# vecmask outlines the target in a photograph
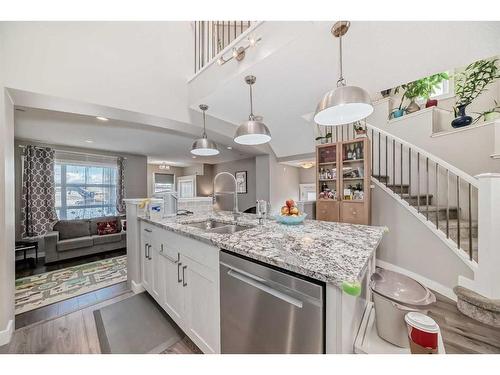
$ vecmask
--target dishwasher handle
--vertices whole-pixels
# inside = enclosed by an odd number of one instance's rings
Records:
[[[273,296],[282,300],[299,308],[303,308],[303,303],[302,301],[287,294],[271,287],[261,282],[260,280],[264,280],[259,277],[251,277],[254,276],[246,272],[243,274],[233,269],[229,269],[227,272],[228,275],[239,280]]]

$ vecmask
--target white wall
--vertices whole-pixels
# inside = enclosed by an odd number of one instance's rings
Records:
[[[10,340],[10,335],[8,331],[9,325],[13,330],[14,308],[14,284],[15,276],[14,245],[14,222],[15,224],[14,212],[14,111],[12,102],[2,83],[2,68],[0,64],[0,345],[4,344]],[[0,45],[0,56],[2,51]]]
[[[384,235],[377,252],[377,259],[387,262],[422,276],[449,289],[457,285],[459,274],[469,278],[473,278],[473,274],[470,268],[424,224],[386,192],[376,185],[372,192],[372,225],[388,226],[389,232]]]
[[[312,167],[307,169],[302,168],[298,168],[299,170],[299,180],[300,184],[312,183],[316,183],[316,169],[317,169],[316,165]]]
[[[188,93],[187,80],[194,68],[193,34],[189,22],[5,22],[1,24],[5,48],[3,55],[6,87],[24,90],[139,112],[185,122],[189,121],[187,102]]]
[[[271,209],[273,213],[277,213],[284,204],[287,199],[292,199],[296,201],[299,199],[299,168],[278,163],[276,159],[273,155],[269,155],[270,165],[270,195]]]

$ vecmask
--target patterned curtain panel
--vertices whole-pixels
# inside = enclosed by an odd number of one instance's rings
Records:
[[[124,214],[126,210],[126,206],[124,201],[125,195],[125,186],[124,177],[126,164],[126,160],[122,157],[118,157],[117,164],[118,168],[117,183],[116,187],[117,191],[116,190],[117,204],[116,202],[117,213]]]
[[[55,189],[54,166],[54,159],[55,151],[50,148],[44,148],[29,145],[25,147],[24,159],[21,207],[22,222],[21,224],[22,238],[40,236],[51,230],[54,222],[58,220],[55,208]]]

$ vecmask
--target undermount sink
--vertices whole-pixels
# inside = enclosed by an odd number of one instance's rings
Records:
[[[201,229],[207,232],[223,234],[231,234],[236,232],[253,228],[253,226],[246,226],[235,224],[230,224],[221,222],[211,219],[202,222],[192,223],[186,224],[186,225],[197,228]]]
[[[186,224],[189,226],[205,230],[209,230],[229,225],[226,223],[224,223],[211,219],[201,222],[192,223]]]

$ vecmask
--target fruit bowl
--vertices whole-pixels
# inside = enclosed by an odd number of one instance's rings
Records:
[[[285,215],[276,215],[275,219],[276,219],[277,222],[287,225],[295,225],[300,224],[304,221],[307,216],[307,214],[303,213],[302,214],[297,216]]]

